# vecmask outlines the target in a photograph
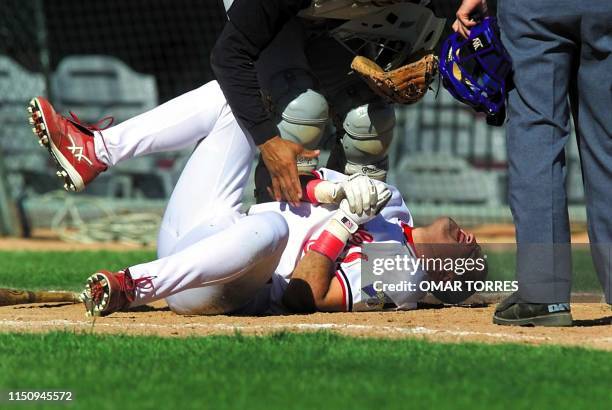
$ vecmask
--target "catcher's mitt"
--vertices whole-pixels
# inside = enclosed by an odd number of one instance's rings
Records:
[[[361,56],[356,56],[351,63],[351,68],[363,78],[374,92],[393,102],[403,104],[411,104],[417,102],[424,96],[437,73],[438,65],[437,57],[432,53],[427,53],[418,60],[393,70],[386,72],[377,64],[368,58]]]

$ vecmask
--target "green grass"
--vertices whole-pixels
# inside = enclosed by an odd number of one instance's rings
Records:
[[[87,277],[98,269],[117,270],[136,264],[149,261],[155,258],[155,253],[151,251],[133,251],[123,252],[101,251],[55,252],[16,252],[0,251],[0,286],[35,290],[39,289],[60,290],[80,290]]]
[[[16,252],[0,251],[0,287],[13,287],[26,289],[79,290],[87,277],[97,269],[118,270],[136,264],[155,259],[155,251],[128,251],[124,252],[102,251],[54,252]],[[574,277],[573,291],[591,291],[600,292],[601,288],[594,271],[589,252],[583,249],[575,249],[573,253]],[[512,251],[486,251],[489,264],[489,278],[493,280],[515,280],[515,257]]]
[[[572,251],[572,266],[573,264],[572,288],[573,292],[601,292],[601,286],[596,275],[589,250],[584,248],[579,248],[575,247]],[[489,280],[515,280],[516,270],[516,263],[514,251],[485,250],[489,268]]]
[[[241,336],[168,339],[152,337],[109,336],[63,333],[52,333],[46,335],[0,334],[0,408],[28,408],[6,402],[6,391],[22,389],[53,390],[68,389],[75,391],[75,402],[68,408],[156,408],[215,408],[305,408],[367,409],[420,408],[538,408],[570,409],[585,408],[608,408],[611,401],[612,353],[551,346],[535,347],[517,345],[437,344],[414,340],[353,339],[326,334],[280,334],[258,338]],[[153,259],[155,255],[151,251],[101,252],[0,252],[0,286],[33,289],[80,289],[85,278],[96,269],[115,270]],[[493,277],[513,278],[514,255],[509,252],[490,253]],[[586,253],[573,258],[581,269],[588,269],[591,260]]]
[[[612,353],[572,348],[522,346],[518,345],[438,344],[414,340],[355,339],[327,334],[280,334],[264,337],[223,336],[200,338],[176,339],[144,337],[79,335],[67,333],[53,333],[45,335],[0,334],[0,391],[24,389],[72,389],[75,393],[75,408],[178,408],[310,409],[321,408],[347,409],[468,408],[472,409],[517,408],[553,409],[609,408],[612,376]]]

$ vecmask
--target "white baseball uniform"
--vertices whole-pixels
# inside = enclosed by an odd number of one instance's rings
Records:
[[[97,157],[110,167],[124,160],[155,152],[183,149],[190,146],[196,146],[180,177],[168,203],[159,232],[157,260],[129,267],[133,279],[151,277],[150,285],[137,288],[134,307],[165,298],[172,310],[182,314],[216,314],[238,312],[251,314],[283,311],[281,298],[292,271],[304,252],[304,245],[316,238],[335,210],[333,206],[315,206],[305,203],[296,208],[277,202],[253,206],[247,216],[239,212],[243,190],[248,178],[255,151],[251,138],[246,136],[236,121],[217,83],[213,81],[149,111],[95,135],[95,144]],[[349,242],[344,260],[339,264],[337,276],[344,289],[346,310],[356,310],[362,307],[361,289],[371,284],[361,285],[360,259],[354,256],[359,252],[360,241],[407,243],[401,225],[412,226],[412,218],[398,191],[392,187],[393,199],[377,218],[367,224]],[[338,182],[346,176],[330,170],[321,170],[321,177]],[[402,308],[412,308],[417,300],[409,300]]]
[[[413,225],[413,219],[403,200],[400,192],[394,186],[388,186],[392,194],[392,198],[378,216],[360,228],[349,240],[342,255],[336,265],[336,276],[342,286],[344,297],[344,307],[346,311],[359,311],[380,309],[380,304],[372,305],[370,299],[377,299],[383,295],[373,290],[373,283],[364,276],[361,271],[362,253],[361,245],[365,243],[398,243],[406,246],[411,255],[415,258],[414,247],[409,234]],[[276,313],[283,313],[282,295],[297,263],[304,255],[311,245],[319,236],[338,207],[334,205],[313,205],[309,203],[302,203],[296,209],[283,202],[272,202],[253,205],[249,211],[249,216],[272,212],[282,215],[289,228],[289,239],[273,277],[270,299],[270,311]],[[416,304],[424,295],[422,291],[406,292],[397,309],[416,309]],[[349,177],[341,173],[323,168],[315,172],[319,178],[335,182],[339,182]],[[406,274],[405,281],[417,284],[424,279],[424,271],[418,270],[412,274]],[[387,297],[385,301],[387,308],[393,304]]]

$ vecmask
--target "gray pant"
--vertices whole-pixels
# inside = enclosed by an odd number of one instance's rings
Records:
[[[612,248],[612,0],[500,0],[497,8],[503,42],[513,59],[515,88],[509,95],[507,138],[509,165],[509,199],[517,231],[518,253],[517,274],[521,299],[532,302],[569,302],[571,275],[570,237],[566,194],[564,185],[566,172],[564,149],[570,135],[569,116],[571,111],[576,125],[587,207],[588,229],[593,259],[608,302],[612,302],[611,252]]]

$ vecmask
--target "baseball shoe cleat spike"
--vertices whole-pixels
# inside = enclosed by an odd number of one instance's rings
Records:
[[[145,283],[151,283],[151,278],[141,278],[133,280],[128,270],[117,272],[101,271],[93,274],[87,280],[86,287],[84,293],[86,299],[84,302],[86,310],[97,316],[105,316],[114,312],[127,308],[135,297],[135,289]]]

